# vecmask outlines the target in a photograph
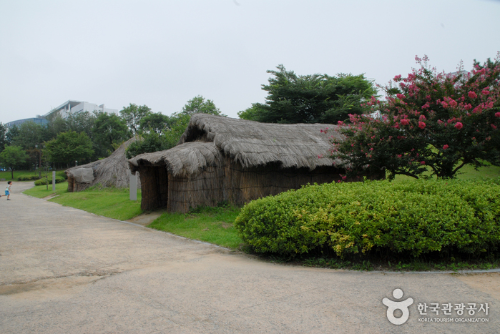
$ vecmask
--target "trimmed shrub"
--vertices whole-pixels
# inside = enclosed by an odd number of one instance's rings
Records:
[[[37,180],[40,178],[36,175],[23,175],[18,177],[18,181],[24,181]]]
[[[63,177],[61,178],[67,179],[67,176],[64,170],[60,171],[56,171],[56,177]]]
[[[35,186],[44,185],[46,185],[47,180],[44,178],[43,178],[36,181],[35,182]],[[55,183],[61,183],[67,181],[63,178],[58,176],[56,176],[55,181]],[[48,178],[48,183],[51,184],[52,184],[52,177]]]
[[[432,252],[465,253],[481,254],[485,252],[498,250],[500,245],[500,179],[491,181],[431,180],[420,180],[404,182],[372,181],[352,183],[337,183],[309,186],[253,201],[244,207],[234,223],[243,240],[260,253],[272,253],[290,256],[307,253],[317,249],[331,249],[339,256],[351,254],[362,254],[375,251],[407,254],[415,257]]]

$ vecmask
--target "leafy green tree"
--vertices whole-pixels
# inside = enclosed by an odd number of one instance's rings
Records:
[[[48,160],[54,163],[71,163],[75,161],[83,161],[90,158],[93,154],[92,143],[89,137],[83,132],[79,134],[73,131],[69,131],[58,134],[56,138],[45,143],[45,152],[48,156]]]
[[[21,146],[24,150],[32,149],[39,145],[47,139],[46,134],[45,127],[41,125],[31,121],[23,122],[19,127],[19,131],[17,135],[12,139],[12,144],[16,146]]]
[[[160,116],[157,114],[151,115],[144,118],[144,126],[140,127],[145,129],[146,124],[152,124],[149,131],[145,131],[141,132],[142,141],[137,141],[128,146],[127,155],[130,158],[143,153],[160,151],[169,149],[177,145],[182,135],[185,131],[189,123],[191,116],[196,113],[203,113],[224,116],[212,101],[201,96],[197,96],[187,102],[181,112],[172,114],[167,120],[164,115]]]
[[[91,113],[87,111],[85,112],[81,112],[73,113],[69,114],[65,120],[67,127],[67,131],[74,131],[78,133],[85,132],[92,139],[92,130],[94,126],[97,115],[96,113]]]
[[[6,146],[0,154],[0,163],[5,167],[9,168],[11,171],[11,178],[14,179],[14,175],[13,173],[15,169],[24,165],[28,157],[25,151],[21,147],[17,146]]]
[[[0,121],[0,151],[1,153],[4,149],[6,144],[6,135],[7,129],[5,125],[3,125]]]
[[[142,118],[140,122],[139,132],[143,133],[150,132],[154,132],[159,134],[166,130],[170,129],[173,122],[170,117],[159,112],[157,113],[152,113]]]
[[[99,112],[94,122],[94,126],[92,130],[92,139],[94,146],[94,150],[98,158],[99,157],[106,157],[110,155],[119,144],[129,139],[131,135],[126,123],[125,120],[114,114],[110,114],[103,112]]]
[[[5,136],[7,146],[8,145],[12,145],[14,138],[16,138],[19,134],[19,127],[15,125],[13,125],[7,129],[7,132]]]
[[[476,65],[470,72],[461,71],[454,75],[446,75],[426,66],[428,58],[415,58],[422,68],[414,70],[405,78],[398,74],[394,79],[395,85],[386,87],[387,103],[383,106],[374,98],[367,104],[385,112],[381,120],[350,114],[350,121],[345,124],[341,122],[339,131],[345,136],[341,139],[334,137],[331,157],[341,162],[336,165],[347,170],[347,177],[357,177],[368,174],[384,174],[387,170],[391,179],[398,173],[416,178],[429,169],[439,178],[453,178],[463,165],[471,165],[476,168],[484,165],[482,161],[490,159],[500,146],[500,55],[492,67]]]
[[[213,101],[209,99],[205,99],[203,96],[199,95],[188,101],[186,105],[185,105],[180,113],[183,114],[192,115],[198,113],[202,113],[215,115],[222,116],[227,116],[220,112],[220,111],[215,105]]]
[[[61,117],[56,117],[52,119],[51,119],[45,128],[45,132],[44,137],[46,137],[46,141],[54,138],[60,133],[68,131],[68,125],[66,121],[66,120]]]
[[[127,125],[134,135],[139,131],[140,123],[141,119],[151,114],[151,109],[145,105],[141,106],[136,105],[131,103],[128,107],[124,107],[120,112],[121,116],[125,120]]]
[[[276,71],[266,71],[274,76],[269,79],[269,85],[263,85],[262,89],[268,92],[265,104],[255,103],[248,109],[239,113],[240,118],[271,123],[331,123],[347,119],[349,114],[360,114],[365,110],[360,107],[360,102],[377,93],[373,84],[362,75],[340,74],[336,76],[331,76],[318,74],[298,76],[292,71],[287,71],[283,65],[279,65]]]

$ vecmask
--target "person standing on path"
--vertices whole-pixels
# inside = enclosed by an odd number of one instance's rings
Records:
[[[12,183],[12,181],[8,181],[8,184],[5,190],[5,196],[7,196],[7,200],[10,200],[10,194]]]

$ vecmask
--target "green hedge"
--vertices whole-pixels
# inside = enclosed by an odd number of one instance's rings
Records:
[[[18,177],[18,181],[24,181],[37,180],[39,179],[38,175],[23,175]]]
[[[428,253],[439,251],[451,253],[480,253],[498,250],[500,245],[500,179],[487,181],[435,180],[423,180],[403,182],[374,181],[349,183],[314,185],[253,201],[244,207],[234,223],[243,240],[260,253],[273,253],[290,256],[307,253],[313,250],[329,248],[340,256],[378,251],[407,254],[416,257]]]
[[[62,171],[56,171],[56,177],[63,177],[61,178],[67,179],[67,176],[64,170],[60,170]]]
[[[46,185],[46,180],[47,179],[43,178],[36,181],[35,182],[35,186],[44,185]],[[62,177],[56,176],[55,181],[55,183],[61,183],[67,181]],[[51,184],[52,184],[52,179],[50,176],[48,179],[48,183]]]

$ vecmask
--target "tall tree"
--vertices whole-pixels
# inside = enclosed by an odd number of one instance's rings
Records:
[[[332,123],[348,118],[348,114],[361,114],[364,110],[360,106],[360,101],[367,99],[376,94],[376,90],[373,84],[362,75],[340,74],[336,76],[329,76],[325,74],[297,75],[292,71],[287,71],[283,65],[279,65],[276,71],[266,71],[274,76],[269,79],[269,84],[261,86],[263,90],[268,91],[265,104],[257,103],[253,104],[251,108],[238,113],[240,118],[271,123]]]
[[[220,111],[215,105],[213,101],[209,99],[205,99],[203,96],[199,95],[188,101],[181,111],[182,114],[192,115],[198,113],[202,113],[223,116],[227,116],[220,112]]]
[[[97,114],[92,132],[94,148],[94,150],[98,157],[107,157],[113,152],[117,145],[130,138],[131,135],[127,126],[124,120],[115,114],[110,114],[103,112]]]
[[[85,132],[92,139],[92,129],[94,126],[95,121],[97,117],[97,114],[86,111],[84,112],[70,113],[66,119],[67,129],[69,131],[74,131],[78,133]]]
[[[0,154],[0,164],[5,167],[9,168],[11,171],[11,178],[14,179],[14,175],[13,173],[15,169],[24,165],[28,157],[25,151],[21,147],[17,146],[6,146],[4,150]]]
[[[52,119],[51,119],[47,125],[46,126],[45,132],[46,132],[44,136],[48,140],[55,138],[58,134],[64,132],[68,130],[68,126],[66,120],[61,117],[56,117]]]
[[[6,144],[6,135],[7,129],[5,125],[3,125],[0,121],[0,151],[1,153],[4,149]]]
[[[54,163],[71,163],[76,160],[82,162],[91,157],[94,152],[92,148],[92,143],[89,137],[83,132],[79,134],[73,131],[69,131],[67,132],[59,133],[57,137],[45,143],[45,152],[48,156],[48,160]]]
[[[168,149],[175,146],[179,142],[180,138],[185,131],[189,123],[191,116],[196,113],[203,113],[224,116],[211,100],[206,99],[202,96],[197,96],[188,101],[181,111],[173,114],[166,120],[164,115],[160,116],[157,114],[148,116],[144,119],[144,127],[149,121],[152,126],[150,131],[145,131],[141,133],[143,140],[132,143],[127,150],[127,156],[132,157],[143,153],[160,151]],[[166,121],[163,124],[162,119]]]
[[[381,120],[352,114],[348,123],[339,123],[339,130],[344,138],[332,137],[331,157],[337,161],[337,167],[347,170],[347,177],[358,177],[369,174],[380,175],[388,171],[391,179],[397,174],[419,178],[427,169],[439,178],[454,178],[459,170],[466,165],[480,167],[497,152],[500,145],[500,56],[492,66],[481,66],[477,63],[470,72],[461,71],[456,74],[445,75],[427,66],[428,58],[415,57],[421,68],[413,70],[405,79],[400,75],[395,76],[393,85],[386,87],[387,103],[382,104],[374,98],[365,104],[380,110],[384,113]]]
[[[19,127],[19,131],[17,135],[12,139],[12,143],[16,146],[20,146],[25,150],[34,148],[42,143],[46,139],[44,129],[46,127],[31,121],[22,123]]]
[[[139,129],[141,119],[151,114],[151,109],[145,105],[141,106],[136,105],[131,103],[128,107],[124,107],[120,112],[121,116],[125,120],[127,125],[134,135],[137,133]]]
[[[8,145],[12,145],[14,138],[16,138],[19,134],[19,127],[15,125],[13,125],[7,129],[7,132],[5,136],[7,146]]]
[[[140,124],[139,132],[143,133],[148,132],[154,132],[158,134],[165,130],[168,130],[171,126],[173,122],[170,117],[159,112],[157,113],[152,113],[146,116],[141,119]]]

